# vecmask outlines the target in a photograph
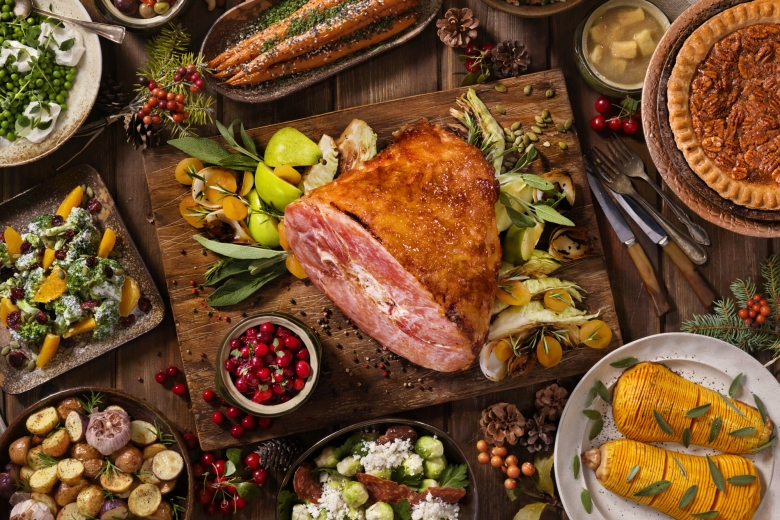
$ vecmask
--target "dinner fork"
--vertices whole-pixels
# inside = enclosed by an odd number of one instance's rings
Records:
[[[711,244],[710,238],[704,229],[690,219],[683,209],[678,206],[646,173],[644,164],[640,157],[633,150],[627,147],[617,136],[613,135],[607,141],[608,153],[623,173],[630,177],[644,180],[659,194],[679,220],[682,223],[686,226],[690,235],[697,243],[708,246]]]
[[[707,260],[707,256],[704,250],[692,240],[686,237],[670,224],[660,212],[642,197],[636,191],[629,177],[620,171],[616,164],[600,149],[594,147],[590,150],[594,157],[598,174],[613,191],[631,197],[641,205],[658,223],[686,254],[695,265],[703,265]]]

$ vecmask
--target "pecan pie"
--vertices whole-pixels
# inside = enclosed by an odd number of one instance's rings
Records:
[[[764,210],[780,210],[780,0],[757,0],[733,7],[715,16],[693,32],[681,49],[668,84],[668,103],[671,127],[677,144],[693,171],[723,197],[746,207]]]

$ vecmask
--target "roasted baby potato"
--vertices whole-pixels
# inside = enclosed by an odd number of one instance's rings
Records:
[[[116,466],[121,470],[128,473],[133,473],[137,471],[141,468],[144,459],[140,450],[134,446],[128,445],[111,454],[110,458],[115,466]]]
[[[64,483],[72,485],[80,481],[85,472],[85,468],[82,462],[73,458],[69,458],[60,461],[57,465],[57,471],[58,479]]]
[[[76,411],[81,413],[85,412],[79,400],[75,398],[67,398],[59,403],[56,408],[60,420],[64,422],[71,411]]]
[[[107,491],[113,494],[119,494],[128,491],[133,483],[133,475],[130,473],[126,473],[122,471],[107,471],[100,476],[99,481],[102,487]]]
[[[83,442],[85,438],[89,420],[84,414],[74,410],[70,412],[65,420],[65,428],[72,442],[76,443]]]
[[[154,475],[161,481],[166,481],[175,480],[183,470],[184,464],[183,458],[178,452],[171,450],[164,450],[153,457],[151,468]]]
[[[152,471],[152,466],[154,458],[145,460],[142,465],[141,469],[138,475],[139,480],[145,484],[156,485],[160,484],[160,480],[156,477]]]
[[[177,481],[175,479],[170,481],[161,481],[156,485],[160,490],[161,494],[165,495],[169,493],[175,489]]]
[[[49,407],[38,411],[29,416],[26,422],[27,430],[34,435],[44,435],[53,430],[60,420],[57,410],[53,407]]]
[[[38,470],[30,477],[29,482],[30,487],[33,491],[46,494],[50,492],[54,487],[58,480],[57,477],[57,466],[53,465]]]
[[[57,515],[56,520],[88,520],[88,518],[80,513],[78,509],[78,505],[75,503],[71,503],[62,508]]]
[[[137,516],[144,517],[150,516],[156,512],[162,501],[162,496],[159,489],[155,486],[150,484],[142,484],[135,489],[131,494],[128,500],[128,507],[131,513]]]
[[[26,461],[28,452],[31,446],[31,436],[24,436],[13,442],[9,447],[9,456],[12,463],[20,465],[25,465],[27,461]]]
[[[81,461],[84,467],[84,476],[90,478],[95,478],[102,469],[105,464],[105,460],[101,458],[94,458]]]
[[[29,466],[26,465],[21,467],[19,475],[19,478],[24,481],[25,480],[29,480],[30,477],[34,474],[36,470],[35,470]]]
[[[28,466],[37,471],[38,470],[46,467],[46,463],[45,463],[40,456],[43,452],[42,446],[38,446],[31,448],[28,452],[26,461]]]
[[[147,517],[148,519],[159,520],[172,520],[172,510],[171,505],[167,502],[161,502],[156,511],[152,514]]]
[[[156,442],[157,440],[156,427],[152,424],[145,421],[138,420],[134,421],[131,421],[131,442],[140,446],[147,446]]]
[[[81,490],[78,495],[76,503],[77,503],[79,513],[89,517],[96,517],[99,513],[104,500],[104,496],[102,488],[96,485],[89,485]]]
[[[160,443],[155,443],[145,447],[143,451],[143,461],[153,457],[159,452],[164,451],[168,449],[164,444]]]
[[[70,446],[70,439],[66,430],[62,429],[56,431],[46,438],[41,445],[44,453],[52,457],[58,458],[66,454]]]
[[[71,503],[76,502],[79,494],[83,489],[90,485],[88,480],[81,478],[73,484],[68,484],[64,482],[61,482],[54,494],[54,499],[59,506],[64,506]]]
[[[71,449],[71,457],[81,461],[98,458],[102,459],[102,456],[98,450],[89,445],[85,443],[76,443]]]
[[[37,446],[42,444],[46,438],[46,435],[33,435],[31,438],[31,445],[33,446]]]

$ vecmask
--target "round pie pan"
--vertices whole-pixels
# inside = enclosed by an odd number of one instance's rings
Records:
[[[708,186],[690,167],[682,152],[677,147],[673,133],[669,123],[669,117],[667,87],[679,51],[690,35],[710,18],[732,7],[752,0],[722,0],[701,11],[697,16],[691,19],[689,24],[678,34],[676,39],[670,48],[662,67],[658,84],[657,99],[657,106],[658,128],[661,145],[666,151],[669,160],[681,179],[703,199],[721,211],[743,218],[764,222],[780,222],[780,211],[768,211],[752,209],[735,203],[721,196],[713,189]]]

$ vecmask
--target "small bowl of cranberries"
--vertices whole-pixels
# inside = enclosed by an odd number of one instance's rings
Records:
[[[231,329],[220,347],[216,380],[217,391],[226,402],[256,416],[267,417],[277,417],[292,412],[302,405],[313,392],[318,382],[320,370],[321,345],[315,334],[307,325],[290,315],[279,313],[265,313],[244,319]]]

